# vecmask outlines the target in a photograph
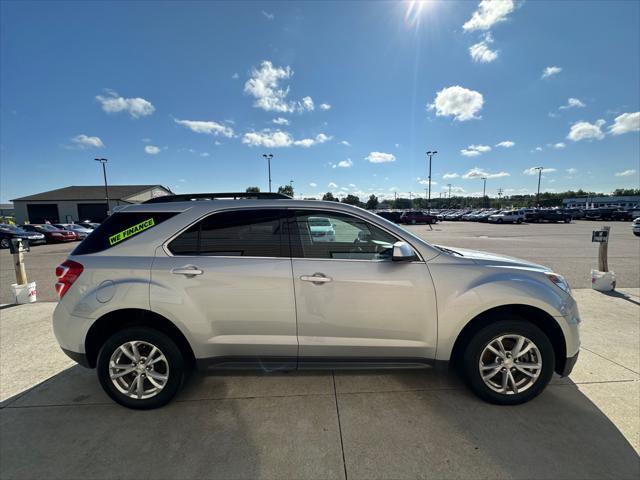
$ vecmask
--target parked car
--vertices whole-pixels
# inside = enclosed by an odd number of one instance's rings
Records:
[[[632,230],[635,236],[640,236],[640,217],[637,217],[632,223]]]
[[[620,221],[631,221],[633,220],[633,216],[631,211],[627,210],[619,209],[621,210],[614,210],[611,215],[611,220]]]
[[[82,240],[88,236],[93,230],[93,228],[89,228],[83,225],[79,224],[54,224],[55,227],[65,230],[71,231],[75,233],[78,240]]]
[[[381,210],[374,212],[379,216],[388,220],[395,223],[400,223],[400,220],[402,213],[401,211],[391,210]]]
[[[525,217],[523,212],[519,210],[508,210],[500,213],[495,214],[488,216],[488,222],[493,223],[514,223],[521,224],[524,220]]]
[[[530,223],[549,222],[559,222],[570,223],[572,220],[571,214],[568,213],[563,210],[559,209],[540,209],[534,211],[530,213],[525,214],[525,220]]]
[[[490,211],[485,211],[475,216],[475,220],[482,223],[487,223],[489,220],[489,216],[497,214],[501,212],[500,210],[488,210]]]
[[[103,389],[116,403],[143,410],[164,405],[176,395],[193,364],[200,368],[232,368],[287,369],[415,366],[450,361],[459,368],[469,387],[484,400],[499,404],[520,404],[541,393],[554,373],[568,375],[576,362],[579,348],[579,313],[566,280],[548,268],[526,261],[492,254],[432,245],[377,215],[342,203],[277,199],[272,196],[234,201],[183,201],[183,194],[125,207],[113,214],[56,269],[59,300],[53,315],[53,331],[65,354],[84,366],[95,368]],[[336,228],[336,242],[317,241],[307,233],[310,218],[327,218]]]
[[[20,238],[28,240],[30,245],[36,245],[45,243],[45,235],[40,233],[27,231],[17,226],[6,224],[0,224],[0,248],[7,249],[5,248],[10,248],[11,240],[13,238]]]
[[[612,220],[613,212],[617,209],[611,208],[607,208],[601,207],[603,208],[596,208],[585,210],[585,214],[584,218],[587,220]]]
[[[436,223],[437,220],[435,216],[423,211],[412,210],[410,211],[406,211],[402,214],[400,219],[401,223],[406,224],[431,224]]]
[[[571,216],[573,220],[583,219],[585,217],[585,213],[584,210],[577,208],[567,208],[569,209],[564,209],[565,213],[566,213]]]
[[[28,224],[20,226],[23,230],[44,234],[47,243],[58,243],[70,241],[75,241],[77,238],[75,233],[67,230],[60,229],[49,224]]]
[[[307,224],[313,241],[315,242],[320,241],[327,241],[331,242],[335,241],[336,234],[334,228],[334,227],[329,218],[321,217],[309,217]]]

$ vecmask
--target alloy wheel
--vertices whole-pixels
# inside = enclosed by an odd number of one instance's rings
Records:
[[[533,341],[524,336],[516,334],[506,334],[494,338],[486,345],[481,354],[478,367],[482,379],[487,387],[500,394],[511,395],[522,393],[532,387],[538,379],[542,371],[542,357],[539,349]]]
[[[169,378],[169,363],[161,350],[151,343],[139,340],[126,342],[115,349],[109,361],[109,376],[114,386],[123,394],[133,399],[146,399],[154,397],[164,389]]]

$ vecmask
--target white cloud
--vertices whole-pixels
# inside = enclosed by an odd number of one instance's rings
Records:
[[[300,140],[293,141],[293,145],[297,146],[301,146],[306,148],[327,142],[333,138],[322,133],[320,133],[314,138],[307,138]]]
[[[552,148],[557,149],[564,149],[566,146],[566,144],[562,142],[558,142],[558,143],[552,145]]]
[[[505,141],[500,142],[494,146],[498,147],[507,148],[513,148],[511,147],[515,146],[515,142],[509,140],[505,140]]]
[[[566,172],[571,175],[576,174],[578,170],[577,169],[572,167],[573,168],[570,168],[566,169]]]
[[[280,125],[290,125],[290,123],[288,119],[282,117],[278,117],[274,119],[271,121],[275,124]]]
[[[544,149],[540,146],[538,146],[535,148],[535,152],[536,151],[538,152],[543,150]]]
[[[84,134],[80,134],[72,138],[71,141],[76,144],[77,148],[82,149],[90,147],[95,148],[103,148],[104,144],[100,138],[96,136],[88,136]]]
[[[531,167],[529,168],[524,170],[522,174],[529,175],[538,175],[538,171],[537,167]],[[557,171],[557,169],[553,168],[543,168],[543,173],[552,173]]]
[[[458,178],[461,176],[457,173],[445,173],[442,177],[443,179],[447,179]]]
[[[159,153],[160,153],[161,149],[159,147],[152,145],[148,145],[144,147],[144,151],[148,154],[155,155]]]
[[[491,147],[486,145],[470,145],[465,149],[460,150],[460,152],[463,156],[472,157],[478,156],[491,150]]]
[[[303,98],[302,101],[288,101],[289,87],[280,87],[281,80],[288,80],[293,76],[293,72],[289,66],[283,67],[274,67],[271,61],[263,61],[259,69],[254,68],[251,73],[251,78],[244,84],[244,92],[255,98],[254,106],[262,109],[266,111],[289,112],[300,112],[314,110],[313,100],[308,96]]]
[[[558,74],[562,71],[562,68],[557,66],[549,66],[544,69],[541,79],[545,79]]]
[[[125,111],[129,113],[131,117],[136,118],[150,115],[155,111],[155,107],[148,101],[140,97],[132,98],[125,98],[120,96],[115,92],[107,89],[107,96],[98,95],[96,98],[102,105],[103,110],[108,113],[115,113]]]
[[[321,103],[319,106],[320,109],[325,111],[331,109],[331,105],[327,103]]]
[[[493,43],[493,39],[490,33],[487,33],[482,41],[473,45],[469,48],[469,52],[471,57],[474,62],[479,63],[490,63],[498,58],[498,51],[490,49],[489,45]]]
[[[433,103],[428,105],[429,110],[436,109],[436,116],[453,116],[456,121],[463,121],[480,118],[477,114],[482,108],[484,102],[483,97],[479,92],[467,89],[457,85],[442,89],[437,94]]]
[[[203,152],[199,154],[201,155],[199,156],[204,157],[208,157],[211,155],[207,152]]]
[[[214,121],[206,121],[186,120],[174,119],[174,122],[187,128],[196,133],[209,134],[217,136],[221,135],[228,138],[233,137],[234,133],[233,129],[230,127]]]
[[[328,185],[329,188],[338,188],[338,185],[336,183],[332,182],[331,181]]]
[[[236,72],[230,77],[233,79],[237,79],[239,78],[239,74]]]
[[[604,138],[604,134],[600,128],[606,123],[603,119],[599,119],[593,124],[583,121],[575,123],[571,127],[569,133],[566,138],[575,142],[582,140],[591,140],[595,139],[600,140]]]
[[[314,138],[307,138],[299,140],[294,140],[292,136],[286,131],[265,129],[258,132],[249,132],[245,133],[242,139],[242,143],[252,146],[260,146],[273,148],[277,148],[295,146],[300,146],[306,148],[327,142],[333,138],[321,133]]]
[[[351,146],[350,142],[346,141],[347,140],[343,140],[339,143],[345,146],[349,146],[349,147]]]
[[[584,108],[586,105],[580,100],[576,98],[569,98],[566,105],[563,105],[558,108],[561,110],[573,108]]]
[[[462,26],[465,31],[484,30],[488,30],[498,23],[506,20],[507,16],[514,10],[514,4],[512,0],[482,0],[478,5],[477,10],[473,13],[471,18]]]
[[[313,188],[317,187],[317,183],[313,182],[311,182],[310,181],[309,186]]]
[[[629,169],[624,171],[615,173],[615,176],[622,177],[635,175],[636,171],[635,169]]]
[[[635,112],[633,113],[624,113],[615,118],[614,124],[609,127],[609,133],[614,135],[618,135],[630,132],[640,131],[640,112]]]
[[[374,152],[376,151],[368,153],[370,154],[364,158],[371,163],[380,163],[395,162],[396,158],[393,154],[380,152]]]
[[[263,10],[262,13],[264,17],[268,20],[274,20],[275,16],[273,13],[270,13]]]
[[[341,161],[337,164],[338,167],[343,168],[349,168],[353,166],[353,162],[349,157],[348,159]]]
[[[490,173],[478,167],[474,167],[462,176],[462,178],[467,179],[471,179],[484,177],[489,178],[498,178],[510,176],[510,174],[506,172],[502,171],[495,173]]]

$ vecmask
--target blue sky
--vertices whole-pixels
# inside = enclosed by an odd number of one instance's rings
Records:
[[[508,194],[535,192],[538,178],[527,173],[531,167],[544,166],[543,190],[584,189],[607,192],[619,187],[640,187],[640,1],[499,2],[179,2],[1,2],[0,36],[0,201],[68,185],[100,184],[102,176],[94,157],[107,157],[110,184],[160,183],[178,192],[236,191],[255,184],[267,190],[267,168],[262,153],[273,153],[272,172],[274,187],[293,180],[296,193],[311,196],[327,192],[393,196],[393,191],[425,195],[426,150],[437,150],[433,165],[433,197],[452,184],[453,192],[482,193],[482,176],[487,176],[487,192],[494,197],[499,186]]]

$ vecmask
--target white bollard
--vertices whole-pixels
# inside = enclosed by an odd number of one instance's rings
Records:
[[[11,286],[13,290],[16,305],[17,304],[21,304],[34,303],[37,299],[37,295],[36,282],[31,282],[24,284],[12,284]]]
[[[616,280],[615,273],[610,271],[606,272],[601,271],[597,270],[591,270],[592,289],[603,292],[606,292],[615,290],[616,284]]]

